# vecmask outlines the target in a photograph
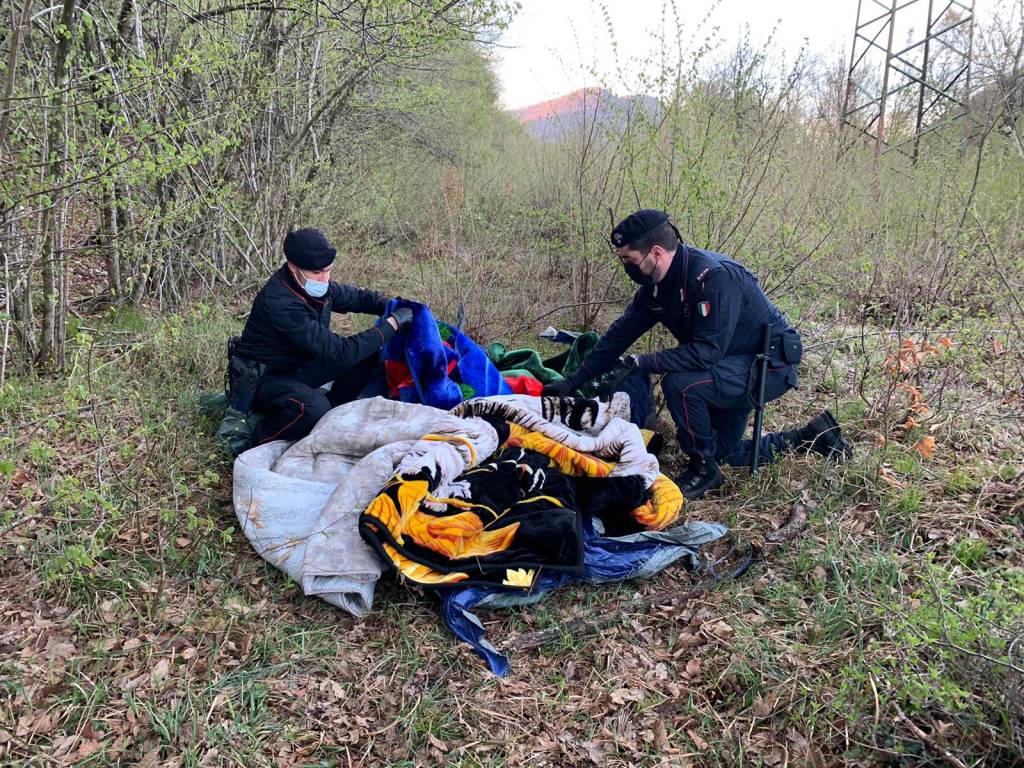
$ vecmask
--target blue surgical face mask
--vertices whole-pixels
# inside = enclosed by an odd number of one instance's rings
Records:
[[[299,275],[305,278],[304,287],[305,292],[310,296],[316,298],[323,297],[328,291],[329,285],[329,281],[321,282],[305,277],[304,272],[299,268]]]
[[[309,296],[316,298],[322,297],[327,293],[329,286],[329,282],[320,282],[307,278],[304,285],[304,289]]]

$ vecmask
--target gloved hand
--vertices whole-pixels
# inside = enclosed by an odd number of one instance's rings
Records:
[[[541,396],[554,396],[567,397],[572,395],[577,386],[572,382],[567,379],[557,380],[559,381],[550,382],[542,387]]]
[[[609,401],[624,379],[633,374],[639,372],[639,359],[637,355],[630,354],[623,357],[613,370],[609,373],[599,388],[598,398],[603,401]]]
[[[387,320],[397,332],[401,331],[411,325],[414,315],[413,310],[407,307],[400,307],[393,312],[387,319]]]

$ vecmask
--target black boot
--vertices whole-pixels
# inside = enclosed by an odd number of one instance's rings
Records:
[[[691,461],[691,468],[687,470],[679,480],[679,487],[685,499],[698,499],[703,497],[705,493],[721,486],[725,478],[716,462],[703,462],[695,464]]]
[[[809,423],[800,429],[783,432],[783,437],[788,447],[795,450],[812,451],[821,455],[828,459],[844,460],[852,456],[852,448],[842,435],[840,427],[837,421],[830,411],[825,410],[812,419]]]

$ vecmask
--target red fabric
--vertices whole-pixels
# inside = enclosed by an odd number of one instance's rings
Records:
[[[541,382],[529,376],[505,376],[504,379],[511,389],[514,394],[523,394],[533,396],[540,396],[543,386]]]
[[[389,390],[389,394],[393,397],[398,397],[399,389],[414,386],[414,381],[410,369],[404,362],[389,360],[385,360],[384,365],[387,385]]]

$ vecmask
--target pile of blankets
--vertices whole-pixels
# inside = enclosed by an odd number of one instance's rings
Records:
[[[677,524],[684,502],[675,484],[660,473],[656,457],[648,453],[642,431],[622,417],[629,414],[628,397],[619,394],[610,404],[591,400],[500,395],[463,401],[450,410],[380,398],[360,400],[330,410],[309,436],[293,444],[268,443],[241,454],[234,465],[234,505],[243,531],[258,553],[293,578],[305,591],[360,616],[371,610],[375,585],[386,569],[409,585],[434,593],[441,601],[443,621],[499,674],[507,673],[507,659],[490,645],[472,609],[533,602],[554,588],[575,582],[594,583],[649,576],[677,560],[696,567],[701,545],[725,534],[725,527],[711,523]]]
[[[390,339],[383,352],[391,397],[359,400],[331,409],[307,437],[293,444],[277,441],[241,453],[234,465],[234,507],[244,533],[259,554],[294,579],[304,590],[360,617],[372,609],[376,582],[389,570],[404,583],[438,597],[444,622],[500,675],[507,673],[508,661],[487,640],[473,609],[531,603],[558,587],[576,582],[597,583],[650,576],[678,560],[693,568],[699,564],[699,547],[727,533],[722,524],[690,522],[678,525],[685,503],[677,486],[663,474],[648,446],[652,433],[640,430],[638,413],[649,411],[649,385],[638,379],[631,393],[618,392],[607,402],[581,398],[537,397],[542,386],[574,371],[596,341],[594,333],[551,336],[572,346],[560,356],[542,361],[538,352],[492,345],[485,352],[457,327],[437,321],[426,306],[395,298],[384,314],[406,305],[415,311],[411,329]]]

